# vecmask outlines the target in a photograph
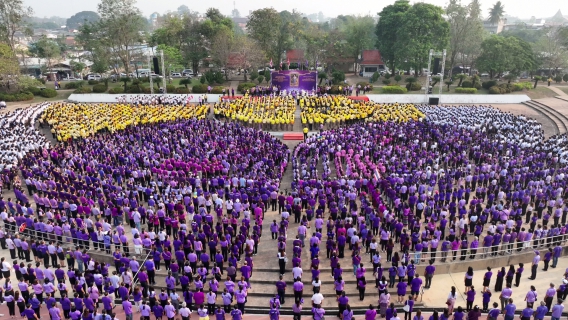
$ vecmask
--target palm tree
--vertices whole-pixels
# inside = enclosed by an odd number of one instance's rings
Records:
[[[505,13],[504,9],[504,5],[500,2],[502,1],[497,1],[494,5],[489,11],[490,12],[488,20],[490,23],[494,25],[499,23],[503,17]]]

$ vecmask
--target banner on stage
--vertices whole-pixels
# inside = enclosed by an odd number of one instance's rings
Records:
[[[273,71],[271,74],[272,85],[279,87],[279,90],[295,91],[306,90],[315,90],[317,87],[317,71],[301,70],[284,70],[280,71]]]

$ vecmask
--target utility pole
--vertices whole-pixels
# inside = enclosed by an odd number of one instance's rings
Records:
[[[163,50],[160,51],[161,63],[162,73],[162,77],[163,93],[166,94],[167,94],[166,83],[165,63],[164,62],[164,54]]]
[[[150,71],[148,77],[149,75],[150,88],[151,94],[154,94],[153,79]],[[148,67],[151,72],[152,67],[151,62],[151,56],[150,52],[148,52],[147,57]]]

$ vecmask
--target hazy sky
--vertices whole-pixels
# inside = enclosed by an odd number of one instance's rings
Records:
[[[235,0],[236,7],[240,12],[242,16],[246,16],[249,11],[264,7],[273,7],[278,11],[296,9],[300,12],[310,14],[322,11],[325,16],[332,17],[341,14],[359,14],[364,15],[369,14],[374,15],[387,5],[392,4],[395,0],[380,1],[354,0],[345,1],[341,0],[289,0],[283,1]],[[505,7],[506,14],[523,18],[529,18],[535,15],[537,19],[553,16],[559,8],[564,15],[568,15],[568,0],[501,0]],[[147,17],[154,12],[162,13],[169,10],[174,11],[181,5],[186,5],[192,10],[204,13],[208,7],[218,7],[223,14],[229,15],[233,8],[233,0],[196,1],[178,0],[138,0],[137,5]],[[80,11],[90,10],[96,11],[98,0],[58,0],[54,2],[47,0],[24,0],[24,3],[34,8],[34,15],[40,17],[58,16],[67,18]],[[486,16],[490,7],[497,0],[481,0],[483,11]],[[423,2],[444,6],[449,0],[424,0]],[[462,3],[467,3],[471,0],[462,0]],[[412,3],[421,1],[411,0]]]

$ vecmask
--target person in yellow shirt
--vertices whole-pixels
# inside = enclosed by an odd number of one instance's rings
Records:
[[[304,141],[306,141],[308,136],[308,133],[309,131],[307,127],[304,127],[303,129]]]

